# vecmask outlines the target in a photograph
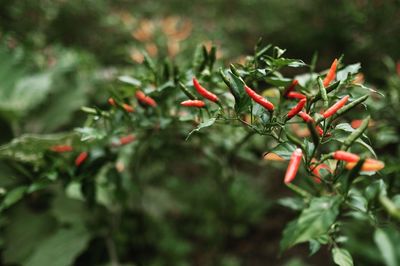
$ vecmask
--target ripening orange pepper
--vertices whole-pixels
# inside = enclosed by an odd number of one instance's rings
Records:
[[[373,159],[366,159],[361,168],[361,171],[378,171],[384,168],[385,164],[381,161],[380,161]],[[348,162],[345,167],[350,170],[358,163],[356,162]]]
[[[116,106],[115,100],[113,98],[109,98],[108,101],[109,104],[113,106]]]
[[[347,95],[344,97],[329,108],[321,115],[325,118],[327,118],[333,115],[340,109],[345,105],[348,100],[350,96],[348,95]]]
[[[335,59],[332,64],[326,76],[323,81],[324,88],[325,87],[326,87],[335,79],[337,66],[338,61],[339,60]]]
[[[134,112],[134,108],[131,106],[125,103],[122,105],[125,111],[130,113],[133,112]]]

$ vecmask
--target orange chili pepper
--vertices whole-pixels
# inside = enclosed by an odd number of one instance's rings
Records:
[[[329,70],[329,71],[323,81],[324,88],[325,87],[326,87],[335,79],[337,66],[338,61],[339,60],[335,59],[332,64]]]

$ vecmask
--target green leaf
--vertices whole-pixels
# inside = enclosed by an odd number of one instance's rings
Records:
[[[346,249],[338,248],[333,248],[332,250],[332,254],[334,262],[338,265],[341,266],[353,266],[353,260],[350,254]]]
[[[67,144],[74,146],[80,144],[80,142],[76,134],[68,133],[61,133],[57,134],[39,135],[27,134],[15,139],[11,142],[0,147],[0,158],[7,158],[22,162],[32,163],[39,164],[43,163],[43,158],[44,154],[50,147],[54,145]]]
[[[293,210],[300,210],[304,209],[305,205],[303,200],[300,198],[295,197],[297,198],[290,197],[292,198],[283,198],[278,200],[278,204],[279,204],[285,207],[289,208]]]
[[[380,251],[382,257],[384,261],[387,266],[398,266],[399,264],[397,263],[395,246],[393,245],[398,245],[398,242],[392,242],[388,234],[384,230],[380,229],[376,229],[375,233],[374,234],[374,240]]]
[[[24,77],[20,79],[16,82],[15,87],[0,90],[0,112],[5,117],[9,119],[15,119],[15,117],[19,117],[26,114],[35,107],[39,104],[43,102],[46,98],[50,90],[52,82],[52,75],[49,73],[44,73]]]
[[[228,71],[228,78],[230,82],[231,86],[232,93],[235,98],[235,109],[237,113],[240,113],[244,111],[247,111],[249,106],[251,105],[251,100],[250,98],[245,91],[244,87],[245,85],[244,81],[239,77],[234,74],[230,71]]]
[[[355,64],[349,65],[347,66],[343,69],[337,72],[336,79],[340,81],[343,81],[347,79],[349,75],[353,75],[357,73],[358,73],[361,68],[360,62]]]
[[[29,257],[24,265],[31,266],[39,266],[48,265],[50,261],[52,266],[61,266],[72,265],[76,257],[84,250],[88,243],[90,236],[86,230],[80,227],[71,227],[67,228],[63,228],[59,230],[48,238],[38,243],[33,255]]]
[[[11,206],[16,203],[21,199],[22,199],[28,188],[27,186],[20,186],[13,189],[7,193],[4,199],[1,203],[0,206],[0,211],[1,211]]]
[[[295,145],[289,142],[284,142],[277,145],[277,146],[270,151],[276,154],[286,160],[289,160],[296,147]]]
[[[281,252],[299,243],[305,242],[319,237],[327,233],[332,225],[334,223],[339,212],[338,210],[339,206],[342,201],[341,197],[337,196],[332,197],[321,197],[312,199],[309,207],[303,210],[299,218],[289,223],[286,227],[283,233],[283,237],[281,241]]]
[[[212,126],[215,123],[216,119],[217,118],[212,118],[210,119],[205,121],[199,124],[197,128],[193,129],[188,135],[186,139],[187,140],[189,139],[191,135],[195,132],[197,132],[204,128]]]
[[[310,240],[309,245],[310,252],[310,256],[314,255],[315,253],[319,251],[321,247],[321,243],[316,240]]]
[[[125,83],[138,87],[141,86],[141,81],[132,77],[128,76],[121,76],[117,78],[119,79],[118,80]]]
[[[20,205],[15,208],[12,208],[8,216],[11,222],[4,228],[4,232],[5,248],[3,252],[3,262],[7,264],[16,264],[25,265],[24,262],[32,253],[37,246],[54,231],[56,224],[54,218],[47,213],[37,213],[22,205]]]

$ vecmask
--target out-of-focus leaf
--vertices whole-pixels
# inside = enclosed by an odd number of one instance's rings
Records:
[[[68,144],[74,146],[74,144],[79,144],[80,142],[76,134],[68,133],[59,133],[61,134],[41,135],[33,135],[27,134],[15,139],[11,142],[7,144],[0,146],[0,158],[7,158],[12,159],[18,161],[38,164],[42,163],[43,155],[51,146],[55,145]]]
[[[25,115],[29,111],[45,100],[50,90],[52,81],[52,74],[48,73],[44,73],[42,74],[37,74],[21,78],[16,82],[15,87],[7,88],[2,88],[0,91],[0,114],[3,114],[4,117],[8,119],[14,119],[21,116]]]
[[[389,236],[387,232],[382,229],[376,229],[375,233],[374,234],[374,240],[379,249],[380,252],[383,259],[383,260],[387,266],[398,266],[399,262],[398,258],[400,258],[399,253],[396,257],[396,246],[398,247],[398,242],[400,239],[396,239],[398,240],[394,242],[393,243]]]
[[[350,75],[358,73],[361,67],[361,65],[360,63],[356,63],[356,64],[349,65],[347,66],[343,69],[337,72],[336,79],[342,81],[347,80],[349,73]]]
[[[312,199],[309,207],[303,210],[299,218],[289,223],[286,227],[283,233],[283,237],[281,241],[281,250],[283,251],[293,246],[293,245],[315,239],[327,233],[332,224],[334,223],[339,212],[338,209],[342,199],[338,196],[332,197],[321,197]]]
[[[286,160],[289,160],[293,152],[296,148],[297,147],[293,144],[289,142],[283,142],[278,145],[270,151],[276,154]]]
[[[121,80],[120,81],[137,87],[141,86],[141,84],[140,80],[134,78],[129,76],[121,76],[117,78],[119,79],[117,80]]]
[[[73,226],[75,227],[64,228],[60,229],[54,234],[49,237],[38,243],[33,255],[29,257],[26,261],[25,265],[32,266],[41,266],[46,265],[50,262],[52,266],[61,266],[72,265],[74,260],[84,249],[88,243],[90,236],[88,232],[81,227]]]
[[[11,206],[17,202],[21,199],[22,199],[24,195],[28,188],[27,186],[21,186],[17,187],[8,192],[3,200],[0,204],[0,211],[1,211]]]
[[[186,140],[190,138],[191,135],[195,132],[197,132],[204,128],[212,126],[215,123],[216,119],[217,118],[212,118],[210,119],[205,121],[201,123],[196,127],[198,128],[193,129],[188,135],[186,139]]]
[[[305,206],[305,204],[303,200],[299,198],[295,198],[291,197],[293,198],[283,198],[278,200],[278,204],[284,206],[293,210],[302,210]]]
[[[107,132],[103,129],[88,127],[82,127],[84,128],[79,128],[75,129],[75,131],[81,134],[81,141],[96,140],[100,140],[104,139],[107,135]]]
[[[332,250],[332,254],[334,262],[338,265],[341,266],[353,266],[353,260],[350,254],[346,249],[338,248],[333,248]]]
[[[6,247],[3,253],[4,262],[7,264],[15,263],[25,265],[23,262],[29,257],[37,246],[50,234],[54,231],[56,224],[54,219],[47,213],[36,213],[25,207],[19,206],[13,209],[9,216],[11,221],[5,228],[4,234]]]

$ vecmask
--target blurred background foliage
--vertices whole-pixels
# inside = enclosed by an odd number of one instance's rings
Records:
[[[45,134],[71,131],[85,122],[86,116],[80,110],[80,106],[105,106],[109,89],[122,84],[115,79],[122,74],[139,72],[144,50],[161,65],[169,57],[179,65],[190,65],[193,52],[198,44],[218,45],[217,57],[226,62],[241,62],[244,55],[252,52],[258,39],[262,37],[264,43],[272,43],[288,50],[288,57],[304,59],[308,64],[316,51],[319,57],[317,69],[326,69],[333,59],[344,53],[346,63],[361,62],[365,80],[386,96],[368,104],[375,124],[370,133],[372,142],[388,165],[385,172],[392,182],[391,191],[399,193],[398,168],[400,121],[399,117],[400,73],[399,66],[400,2],[396,0],[353,1],[290,0],[286,1],[224,0],[183,1],[97,0],[80,1],[48,0],[0,0],[0,143],[5,144],[24,134]],[[149,141],[141,152],[140,162],[130,170],[140,174],[140,184],[129,184],[134,208],[116,209],[105,191],[99,200],[102,204],[89,211],[76,187],[69,185],[64,194],[63,184],[55,185],[44,191],[30,185],[29,178],[55,178],[63,173],[46,172],[37,177],[31,177],[32,165],[17,165],[0,151],[0,195],[13,188],[0,218],[2,263],[9,265],[53,265],[115,265],[115,256],[119,257],[120,265],[266,265],[313,265],[326,264],[324,251],[308,259],[307,248],[295,248],[279,259],[277,248],[282,229],[293,214],[277,204],[277,199],[288,194],[274,173],[281,167],[268,166],[257,160],[266,144],[258,137],[237,155],[234,172],[235,180],[222,194],[214,178],[219,169],[231,168],[232,162],[221,161],[222,155],[234,148],[236,144],[225,141],[224,134],[241,135],[230,128],[218,129],[220,134],[200,135],[187,142],[180,141],[189,130],[169,128],[158,140]],[[400,253],[395,244],[389,260],[375,255],[382,246],[374,243],[394,244],[399,242],[398,227],[375,233],[375,239],[366,239],[357,224],[348,224],[349,235],[354,235],[348,247],[360,265],[394,265]],[[97,186],[119,191],[117,187],[111,187],[117,175],[105,176],[99,173]],[[111,234],[124,248],[117,251],[110,240]],[[39,192],[24,197],[26,190]],[[284,205],[296,205],[288,201]]]

